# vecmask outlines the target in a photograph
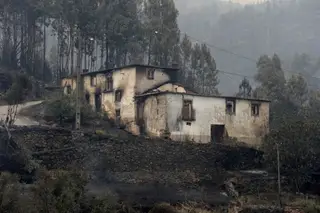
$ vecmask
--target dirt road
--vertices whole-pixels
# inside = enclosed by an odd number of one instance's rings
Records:
[[[40,124],[38,122],[31,119],[25,116],[17,115],[17,118],[14,124],[14,125],[23,126],[36,125]],[[36,105],[41,103],[43,101],[33,101],[31,102],[27,102],[24,104],[18,106],[18,112],[22,109],[31,106]],[[4,119],[5,121],[6,117],[8,106],[0,106],[0,120]]]

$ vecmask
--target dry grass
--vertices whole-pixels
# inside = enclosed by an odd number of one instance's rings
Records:
[[[186,204],[182,205],[179,209],[178,207],[177,213],[212,213],[221,212],[219,211],[210,210],[208,209],[196,206],[192,204]]]
[[[281,201],[283,205],[286,209],[290,209],[301,210],[302,212],[309,213],[319,213],[320,211],[320,198],[318,197],[312,197],[304,195],[297,195],[293,194],[283,193],[281,197]],[[253,204],[258,205],[274,206],[278,205],[278,197],[277,193],[262,193],[258,195],[247,195],[240,197],[240,201],[242,202],[243,206],[249,206]]]
[[[174,207],[167,203],[162,203],[155,205],[153,209],[148,212],[150,213],[217,213],[224,212],[223,209],[218,209],[220,208],[215,209],[211,209],[204,204],[200,203],[195,203],[189,202],[191,203],[186,203],[179,206]]]

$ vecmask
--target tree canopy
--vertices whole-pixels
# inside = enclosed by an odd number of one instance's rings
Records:
[[[122,0],[118,1],[96,0],[24,0],[20,1],[1,1],[0,20],[2,28],[1,55],[0,60],[1,66],[24,69],[28,74],[45,81],[54,81],[58,82],[61,76],[75,72],[75,53],[81,51],[83,68],[93,70],[115,67],[135,63],[151,64],[168,67],[178,63],[183,69],[179,79],[185,82],[190,70],[193,70],[192,79],[197,86],[201,82],[202,87],[197,89],[203,93],[210,94],[218,92],[216,88],[218,82],[215,61],[207,45],[193,44],[187,35],[182,39],[177,21],[178,11],[173,0]],[[47,56],[47,29],[52,29],[52,33],[57,37],[57,45],[53,47],[52,54]],[[81,50],[78,50],[79,41],[77,35],[79,29],[83,45]],[[191,61],[197,63],[192,67]]]

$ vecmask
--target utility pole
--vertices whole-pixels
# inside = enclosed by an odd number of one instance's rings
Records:
[[[81,71],[82,59],[81,55],[82,41],[80,30],[81,29],[77,29],[78,33],[77,31],[78,37],[77,35],[78,40],[78,44],[77,61],[77,70],[76,89],[76,121],[75,128],[76,130],[80,130],[81,114],[81,96],[82,98],[81,89]]]
[[[277,164],[278,180],[278,199],[279,207],[282,207],[281,198],[281,181],[280,166],[280,156],[279,145],[277,142],[276,146],[277,152]]]
[[[45,78],[45,72],[46,56],[46,22],[45,24],[46,20],[46,18],[44,15],[43,20],[43,37],[44,35],[43,40],[43,58],[42,67],[43,65],[42,70],[42,80],[44,84]]]

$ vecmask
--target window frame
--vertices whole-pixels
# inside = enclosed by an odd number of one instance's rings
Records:
[[[260,110],[261,104],[259,103],[252,102],[251,105],[251,115],[255,117],[259,117],[260,115]],[[254,108],[255,110],[256,108],[257,112],[255,112]]]
[[[121,102],[122,98],[123,92],[122,90],[116,90],[115,93],[115,102]]]
[[[96,76],[92,75],[90,77],[90,83],[91,87],[95,87],[97,82],[96,81]]]
[[[226,106],[225,104],[226,110],[226,114],[231,115],[236,115],[236,99],[227,98],[226,101]],[[232,111],[230,111],[228,110],[228,106],[229,102],[232,102]]]
[[[193,107],[193,100],[188,99],[184,99],[182,103],[183,104],[182,107],[182,116],[181,116],[183,121],[189,121],[187,122],[194,121],[195,121],[195,111]],[[187,106],[188,115],[185,115],[185,112]]]
[[[112,74],[106,74],[105,87],[105,91],[106,91],[108,92],[113,90],[113,79]]]
[[[155,68],[147,68],[146,71],[147,79],[152,80],[154,80],[155,70]]]

